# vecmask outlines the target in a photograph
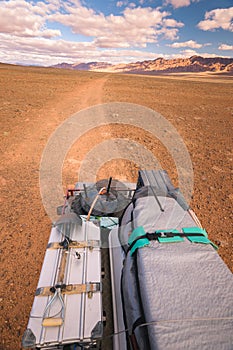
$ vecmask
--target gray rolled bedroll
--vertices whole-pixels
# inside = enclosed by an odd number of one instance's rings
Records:
[[[210,241],[207,234],[179,191],[173,187],[166,171],[139,171],[138,184],[120,183],[115,180],[103,181],[96,184],[77,184],[74,190],[68,193],[61,217],[53,226],[32,309],[22,342],[23,348],[46,349],[107,349],[122,350],[151,349],[155,350],[206,349],[233,350],[233,278],[231,272],[219,256],[214,243]],[[110,264],[110,273],[105,272]]]

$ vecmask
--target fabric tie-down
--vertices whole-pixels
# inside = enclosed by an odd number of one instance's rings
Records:
[[[149,245],[151,240],[157,240],[161,243],[174,243],[183,242],[185,236],[191,243],[210,244],[216,249],[219,249],[215,244],[208,239],[207,232],[203,229],[199,227],[192,227],[182,228],[182,233],[175,229],[156,230],[154,233],[146,233],[143,227],[139,226],[133,231],[129,237],[128,242],[131,256],[138,248],[146,247],[145,246]]]

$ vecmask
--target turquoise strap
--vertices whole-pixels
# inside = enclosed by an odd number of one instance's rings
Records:
[[[194,243],[209,244],[210,244],[217,250],[218,248],[213,242],[208,239],[208,235],[205,229],[203,229],[199,227],[190,227],[186,228],[182,228],[182,230],[186,235],[187,233],[187,238],[190,242]],[[195,234],[196,233],[203,234],[203,236],[188,236],[189,233]]]
[[[129,246],[130,245],[138,238],[147,234],[142,226],[140,226],[133,230],[133,231],[129,237],[128,242]],[[130,251],[130,253],[131,257],[133,253],[139,248],[141,248],[149,244],[150,243],[148,239],[149,238],[143,237],[142,238],[137,240],[137,241],[133,246]]]
[[[182,228],[182,231],[187,234],[189,233],[193,233],[204,234],[202,235],[208,239],[208,235],[205,229],[203,229],[199,227],[189,227],[185,228]],[[191,239],[191,237],[197,239],[202,238],[202,236],[201,236],[190,236]]]
[[[166,229],[156,230],[155,234],[161,234],[161,237],[150,238],[150,237],[147,238],[146,235],[153,235],[153,233],[147,234],[142,226],[138,226],[140,227],[135,228],[129,237],[128,242],[129,246],[133,245],[129,248],[131,257],[135,251],[139,248],[145,247],[150,244],[150,240],[148,238],[153,239],[158,239],[159,243],[176,243],[183,242],[184,238],[180,236],[181,234],[178,230],[174,229]],[[208,235],[206,231],[199,227],[186,227],[182,229],[183,233],[185,236],[191,243],[210,244],[216,249],[218,248],[213,242],[208,239]],[[172,237],[166,237],[166,233],[171,233],[175,235]],[[165,237],[163,237],[163,232]],[[197,236],[194,235],[197,234]]]

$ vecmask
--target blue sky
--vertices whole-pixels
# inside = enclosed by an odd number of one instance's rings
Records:
[[[225,57],[233,57],[233,0],[126,0],[118,1],[70,0],[66,1],[54,0],[33,1],[17,0],[0,1],[0,62],[41,65],[51,65],[62,62],[73,63],[96,61],[102,61],[116,64],[155,59],[159,57],[169,58],[188,57],[195,55],[200,55],[206,57],[220,56]]]

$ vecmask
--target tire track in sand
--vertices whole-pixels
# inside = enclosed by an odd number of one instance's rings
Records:
[[[106,82],[108,79],[108,75],[94,81],[92,84],[88,83],[86,88],[83,90],[84,97],[81,104],[82,110],[83,108],[87,108],[89,107],[97,104],[101,104],[103,101],[104,90],[104,86]]]
[[[93,78],[89,81],[80,86],[78,86],[75,90],[65,94],[62,99],[58,99],[55,103],[53,100],[53,105],[50,105],[50,109],[51,113],[61,114],[67,118],[73,114],[83,109],[99,104],[103,103],[104,91],[104,86],[108,79],[109,74],[97,78],[93,76]]]

